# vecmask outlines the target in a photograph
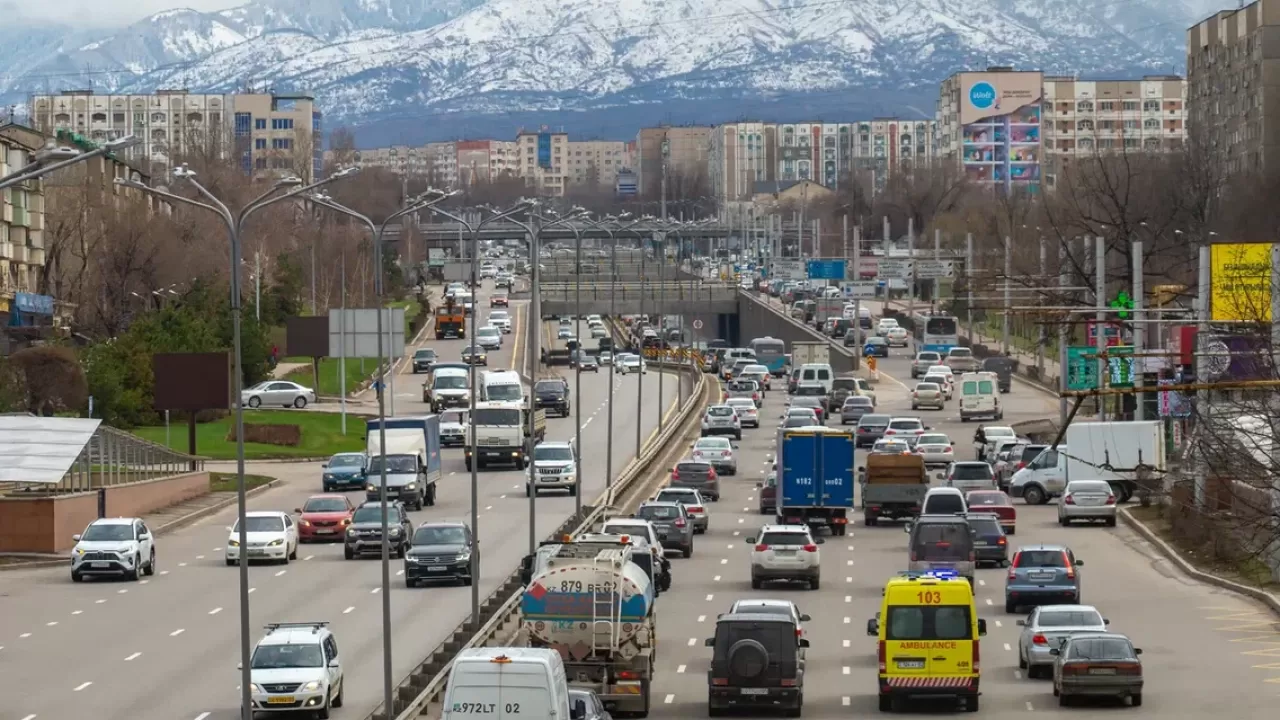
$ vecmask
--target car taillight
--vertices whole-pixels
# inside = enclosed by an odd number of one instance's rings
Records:
[[[896,434],[896,431],[892,429],[886,429],[884,433],[885,436],[894,435]]]
[[[693,514],[700,514],[704,513],[704,508],[701,506],[689,506],[688,511]]]
[[[1066,552],[1063,552],[1063,558],[1066,570],[1066,575],[1067,579],[1075,579],[1075,572],[1070,559]]]
[[[1061,673],[1065,676],[1073,676],[1081,674],[1085,668],[1078,664],[1067,663],[1062,666]]]
[[[1122,663],[1115,666],[1118,675],[1127,675],[1140,676],[1142,673],[1142,668],[1140,664],[1136,663]]]
[[[1005,537],[1001,537],[997,539],[997,545],[1003,546],[1007,544],[1007,540]]]
[[[879,672],[883,673],[886,672],[886,641],[879,641],[878,646],[878,662]],[[974,643],[975,647],[978,643]]]
[[[1047,639],[1043,634],[1037,634],[1033,636],[1032,641],[1034,645],[1044,646],[1048,644]]]
[[[800,628],[796,628],[795,633],[796,637],[798,638],[802,637],[803,633],[803,632]]]
[[[762,552],[768,550],[768,546],[765,544],[757,544],[754,549],[754,550],[758,552]]]
[[[752,396],[753,400],[760,400],[760,395],[758,392],[754,392]]]
[[[1071,495],[1065,495],[1062,502],[1066,505],[1073,505],[1076,503]]]
[[[1024,461],[1019,461],[1016,467],[1018,470],[1022,469],[1026,467],[1026,462]]]
[[[1107,505],[1113,505],[1117,503],[1117,499],[1115,495],[1109,495],[1106,502]]]
[[[947,447],[943,452],[945,454],[949,454],[953,453],[953,449],[951,447]]]
[[[681,519],[677,519],[674,524],[676,528],[682,528],[686,526],[685,520]]]
[[[914,562],[918,561],[918,556],[917,554],[913,549],[910,553],[910,562]]]
[[[808,544],[802,547],[805,552],[817,552],[818,548],[816,544]]]
[[[715,468],[713,468],[708,471],[708,477],[713,480],[717,478],[717,474],[714,469]]]
[[[973,673],[978,673],[980,670],[980,642],[974,641],[976,642],[971,643],[972,650],[971,661]]]

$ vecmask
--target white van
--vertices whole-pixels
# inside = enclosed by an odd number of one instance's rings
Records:
[[[1042,504],[1062,493],[1068,481],[1067,462],[1068,454],[1068,446],[1064,444],[1045,449],[1023,468],[1015,472],[1010,481],[1009,494],[1013,497],[1022,497],[1027,504]]]
[[[802,364],[799,369],[798,383],[811,383],[815,382],[820,383],[824,386],[826,392],[829,396],[833,388],[834,376],[834,372],[829,364],[815,364]]]
[[[566,675],[562,660],[557,650],[542,648],[493,647],[464,649],[456,657],[451,668],[440,720],[570,720],[570,708]]]
[[[961,422],[965,422],[978,417],[989,417],[1000,421],[1003,417],[1003,410],[998,395],[998,380],[994,373],[981,372],[977,373],[966,373],[960,376],[958,385],[960,401],[959,405]]]
[[[480,400],[490,402],[519,402],[525,400],[525,392],[522,380],[518,372],[511,370],[496,370],[483,373],[481,377]]]

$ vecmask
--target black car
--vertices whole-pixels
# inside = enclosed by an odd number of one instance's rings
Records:
[[[790,616],[754,613],[728,613],[717,618],[715,636],[704,641],[713,651],[708,674],[708,714],[713,717],[721,716],[730,710],[742,708],[782,708],[789,717],[801,717],[803,703],[804,669],[800,652],[810,644],[805,638],[797,640],[798,630],[794,619]]]
[[[859,419],[855,433],[857,447],[869,447],[874,445],[876,441],[882,438],[888,427],[892,417],[884,414],[865,414]]]
[[[1007,537],[997,516],[992,513],[971,512],[965,516],[974,537],[975,560],[978,566],[989,564],[1000,567],[1007,567],[1009,562]]]
[[[410,547],[405,557],[404,575],[406,587],[415,587],[420,581],[443,580],[457,581],[468,587],[473,582],[471,557],[474,545],[473,535],[468,525],[458,522],[433,522],[421,525],[413,534]]]
[[[415,351],[412,361],[412,371],[415,375],[421,372],[429,372],[438,358],[436,351],[430,348],[422,348]]]
[[[863,348],[863,357],[878,357],[889,358],[889,346],[886,338],[879,336],[873,336],[867,338]]]
[[[487,365],[487,350],[476,345],[468,345],[462,352],[461,356],[463,361],[471,365]]]
[[[344,557],[349,560],[365,554],[381,554],[382,540],[382,503],[375,501],[363,503],[353,514],[344,537]],[[413,526],[408,516],[408,512],[403,503],[396,501],[387,504],[390,553],[403,559],[409,546],[413,532]]]
[[[534,387],[536,408],[545,410],[549,413],[554,413],[566,417],[570,414],[569,388],[567,383],[564,379],[539,380]]]
[[[1015,361],[1010,358],[1004,357],[990,357],[983,360],[982,365],[982,371],[995,373],[997,377],[997,388],[1000,393],[1007,393],[1011,392],[1012,375],[1014,371]]]
[[[600,368],[599,362],[596,356],[588,354],[584,354],[579,360],[577,364],[579,371],[584,372],[591,372],[598,373]]]

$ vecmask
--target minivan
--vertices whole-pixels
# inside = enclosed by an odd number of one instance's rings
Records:
[[[503,647],[463,648],[455,658],[449,676],[440,720],[521,720],[531,717],[549,720],[570,720],[569,696],[565,669],[559,651],[547,648]]]
[[[797,385],[816,382],[822,384],[827,395],[829,396],[833,388],[834,372],[829,364],[802,364],[799,370],[799,374],[797,378]]]
[[[909,570],[915,572],[950,571],[973,582],[976,564],[976,550],[973,533],[964,515],[931,515],[923,514],[903,529],[909,534]]]
[[[998,396],[997,377],[993,373],[980,372],[976,373],[965,373],[959,377],[960,403],[960,416],[962,423],[978,417],[989,417],[1000,421],[1003,417],[1003,410]]]

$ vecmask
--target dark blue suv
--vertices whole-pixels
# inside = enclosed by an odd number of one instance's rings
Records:
[[[1078,604],[1081,599],[1081,581],[1079,568],[1083,565],[1083,561],[1077,559],[1068,547],[1060,545],[1033,545],[1020,548],[1015,554],[1007,575],[1005,591],[1005,610],[1009,613],[1016,613],[1020,607],[1034,606],[1044,604]]]

